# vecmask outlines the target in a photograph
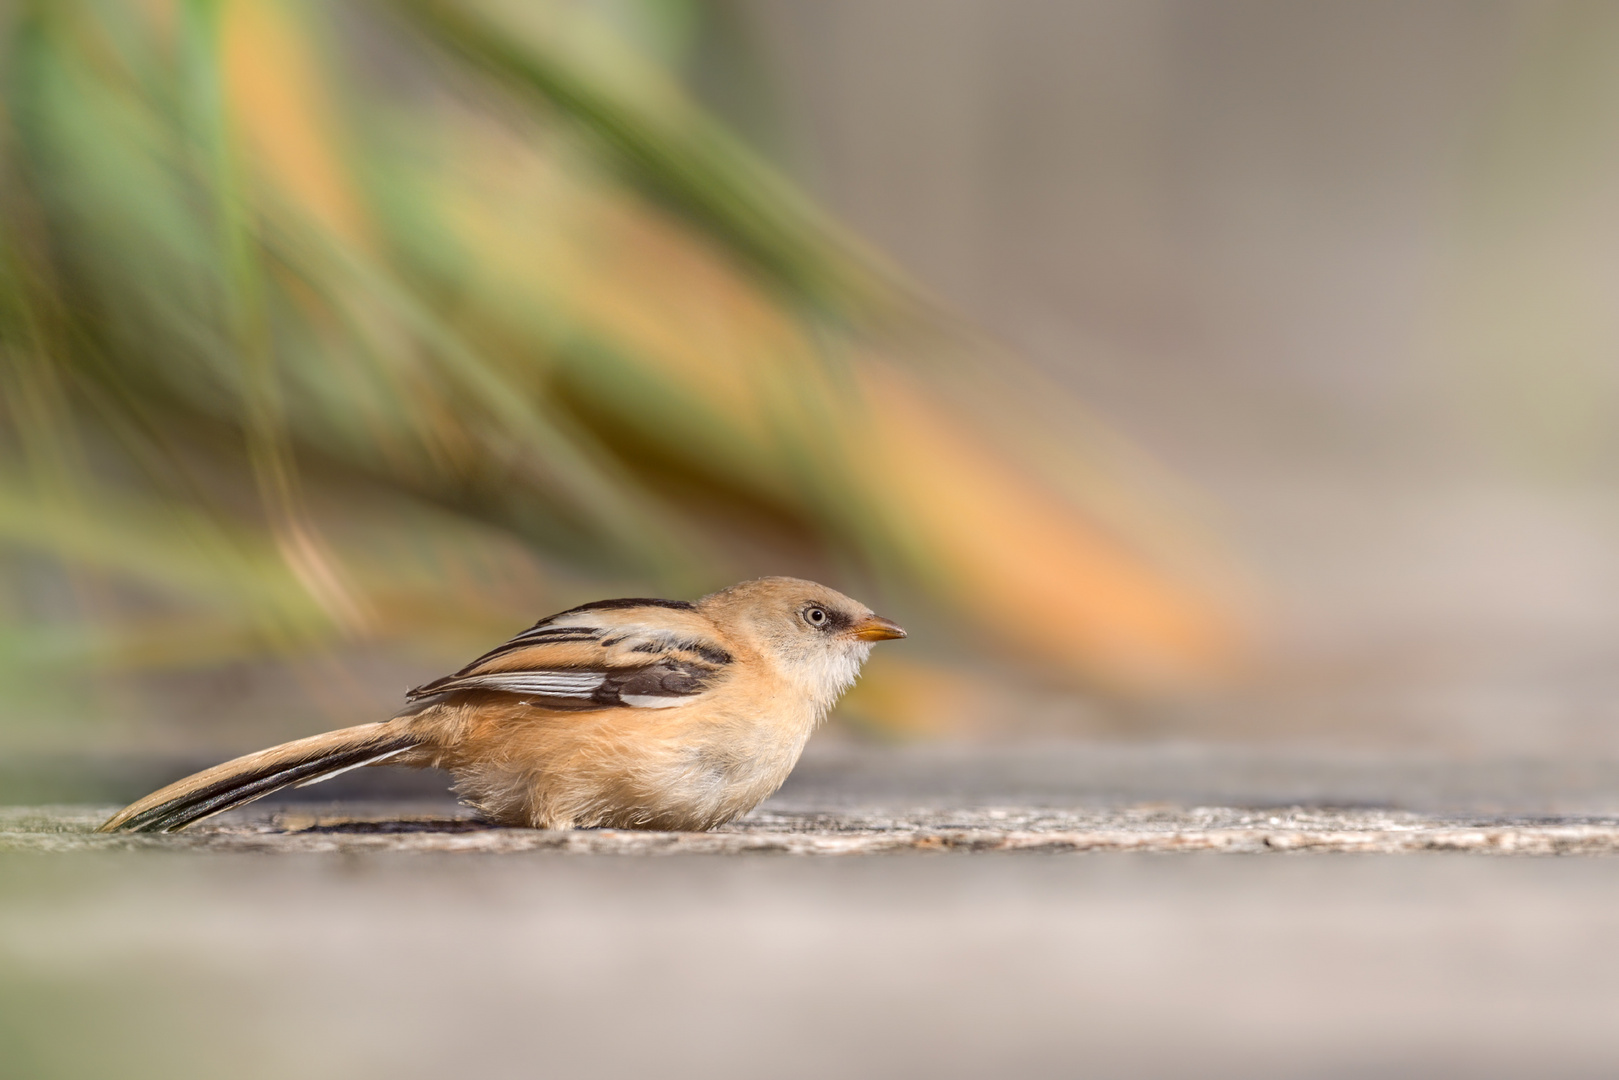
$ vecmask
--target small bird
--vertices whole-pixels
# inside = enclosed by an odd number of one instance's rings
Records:
[[[407,707],[392,719],[312,736],[241,757],[178,781],[124,808],[97,831],[172,831],[284,788],[317,783],[355,768],[385,764],[450,770],[457,794],[492,823],[548,829],[600,827],[663,830],[707,830],[745,814],[778,789],[796,763],[809,735],[858,676],[874,642],[907,636],[898,625],[828,587],[786,576],[746,581],[692,602],[637,598],[598,601],[548,617],[454,673],[409,691]]]

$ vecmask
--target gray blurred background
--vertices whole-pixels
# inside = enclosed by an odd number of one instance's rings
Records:
[[[1174,734],[1298,738],[1523,754],[1619,750],[1619,201],[1619,8],[1604,3],[980,2],[929,0],[801,4],[763,0],[732,6],[758,44],[789,137],[774,149],[835,212],[952,306],[1048,370],[1199,490],[1258,584],[1267,652],[1256,680],[1233,699],[1147,720]]]

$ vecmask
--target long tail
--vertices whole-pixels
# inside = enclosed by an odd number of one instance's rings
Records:
[[[176,831],[199,820],[252,801],[286,787],[320,782],[354,768],[377,764],[419,744],[421,736],[391,722],[362,725],[301,739],[237,758],[174,783],[126,807],[98,828],[99,832],[128,831],[159,832]]]

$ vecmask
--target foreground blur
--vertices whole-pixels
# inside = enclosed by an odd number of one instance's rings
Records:
[[[579,859],[564,856],[310,859],[117,857],[78,862],[0,856],[0,1042],[12,1076],[63,1077],[642,1076],[1230,1076],[1235,1077],[1606,1076],[1619,1067],[1610,1021],[1619,998],[1619,915],[1610,901],[1619,872],[1616,862],[1408,857],[923,857],[900,859]]]

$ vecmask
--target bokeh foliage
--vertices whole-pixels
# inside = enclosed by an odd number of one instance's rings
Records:
[[[589,5],[554,3],[41,0],[9,6],[0,29],[4,100],[0,224],[0,679],[41,686],[115,669],[184,669],[363,642],[475,648],[558,605],[616,589],[690,595],[754,572],[802,572],[869,590],[968,649],[987,647],[1112,686],[1149,687],[1222,668],[1235,637],[1194,535],[1165,513],[1144,468],[1027,372],[953,326],[699,109],[666,73],[611,32]]]

